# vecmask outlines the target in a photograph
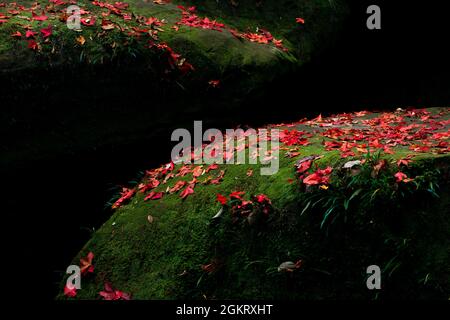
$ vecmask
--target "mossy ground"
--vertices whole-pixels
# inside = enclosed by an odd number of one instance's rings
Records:
[[[104,225],[98,230],[74,260],[75,264],[90,251],[94,252],[95,273],[82,279],[82,288],[76,297],[80,299],[98,299],[105,281],[109,281],[118,289],[132,294],[134,299],[307,299],[443,299],[447,299],[450,285],[448,267],[449,261],[449,158],[448,154],[418,153],[401,146],[394,149],[394,154],[363,154],[343,160],[337,151],[325,151],[322,137],[317,135],[310,138],[310,144],[298,148],[300,155],[290,158],[285,156],[286,150],[280,152],[280,170],[273,176],[262,176],[258,173],[261,165],[220,165],[227,172],[219,185],[196,185],[194,194],[183,200],[178,194],[165,194],[161,200],[144,201],[144,195],[139,193],[126,205],[118,209]],[[234,191],[245,191],[247,200],[251,195],[266,194],[272,201],[273,209],[266,221],[253,225],[238,219],[227,210],[219,221],[210,220],[222,208],[215,198],[218,193],[227,195]],[[329,188],[304,188],[293,168],[297,160],[308,155],[324,155],[314,163],[321,168],[332,166],[334,170]],[[366,286],[366,268],[374,263],[382,268],[382,290],[369,291]],[[408,183],[395,183],[394,174],[398,170],[396,162],[411,154],[416,155],[406,171],[415,181]],[[367,159],[358,175],[350,175],[342,168],[343,164],[354,159]],[[292,272],[278,272],[277,268],[282,262],[302,260],[301,268]],[[159,185],[154,191],[164,191],[181,179],[192,180],[189,173],[186,177],[170,179],[168,183]],[[383,158],[389,163],[377,176],[373,177],[373,168]],[[448,109],[429,109],[434,114],[440,113],[444,120],[449,118]],[[201,267],[211,263],[216,267],[208,273]],[[148,220],[148,214],[155,218],[151,224]],[[316,130],[310,127],[301,125],[301,129]],[[253,170],[253,176],[246,175],[249,169]],[[376,117],[380,114],[371,114],[364,118]],[[217,169],[211,175],[219,174]]]

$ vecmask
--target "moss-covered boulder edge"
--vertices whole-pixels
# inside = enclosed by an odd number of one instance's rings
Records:
[[[82,289],[73,297],[57,296],[62,299],[102,299],[99,294],[107,283],[136,299],[355,299],[448,299],[450,290],[448,265],[450,248],[449,229],[450,170],[449,145],[450,112],[448,108],[438,108],[380,113],[359,112],[271,126],[281,130],[280,169],[274,176],[262,176],[259,172],[261,165],[184,166],[167,164],[147,172],[139,183],[126,189],[111,205],[118,208],[107,222],[97,231],[74,260],[75,265],[92,251],[94,271],[82,276]],[[378,265],[382,272],[382,290],[367,290],[367,267],[371,265]]]

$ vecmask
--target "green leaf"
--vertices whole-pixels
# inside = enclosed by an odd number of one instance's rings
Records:
[[[311,202],[310,200],[302,211],[300,215],[302,215],[307,211],[311,204]]]
[[[360,189],[356,190],[349,199],[344,201],[344,206],[345,210],[348,210],[348,208],[350,201],[360,194],[363,190],[361,187]]]
[[[333,211],[336,207],[337,206],[333,206],[331,207],[325,212],[324,217],[321,223],[320,228],[322,229],[326,221],[329,216]]]

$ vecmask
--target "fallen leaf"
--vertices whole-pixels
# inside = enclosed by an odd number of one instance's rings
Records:
[[[88,273],[93,273],[94,271],[94,266],[92,265],[92,261],[94,257],[94,254],[91,252],[90,251],[86,257],[87,258],[81,258],[80,261],[80,266],[81,274],[84,275]]]
[[[183,180],[178,181],[170,190],[169,188],[169,193],[172,193],[170,194],[177,192],[187,184],[187,182]]]
[[[181,192],[180,197],[183,199],[187,198],[189,195],[194,193],[194,190],[190,184],[189,186],[188,186]]]
[[[220,80],[211,80],[207,83],[213,88],[218,88],[220,84]]]
[[[240,197],[246,193],[243,191],[235,191],[231,193],[230,194],[230,199],[234,199],[243,200],[243,199],[244,198]]]
[[[47,15],[46,17],[45,14],[43,11],[41,15],[36,15],[33,11],[32,13],[32,19],[36,21],[44,21],[48,19]]]
[[[66,286],[64,288],[64,295],[66,295],[68,297],[75,297],[77,295],[77,291],[75,287],[73,286],[72,285],[70,289],[66,283]]]
[[[47,38],[51,36],[52,34],[52,27],[50,24],[49,26],[40,30],[41,34],[42,34],[43,38]]]
[[[115,27],[114,23],[113,23],[109,20],[102,20],[102,24],[101,28],[106,31],[113,30]]]
[[[280,264],[278,268],[278,272],[292,272],[296,270],[297,269],[301,268],[302,264],[302,260],[298,260],[297,262],[287,261]]]
[[[162,198],[164,194],[163,192],[157,192],[151,191],[144,199],[144,201],[151,200],[157,200]]]
[[[82,46],[85,44],[86,40],[81,34],[80,36],[76,38],[76,41]]]
[[[350,169],[354,167],[354,166],[358,166],[361,165],[361,161],[359,160],[353,160],[355,161],[350,161],[345,163],[343,167],[345,169]]]
[[[222,205],[226,205],[228,200],[227,199],[226,197],[221,194],[217,194],[216,199],[217,197],[217,201],[221,203]]]
[[[329,176],[331,173],[333,169],[331,167],[327,167],[327,168],[322,170],[320,169],[303,179],[303,183],[307,185],[311,185],[328,184],[329,182]]]
[[[38,33],[31,30],[27,30],[25,35],[27,39],[28,38],[33,37],[37,35]]]
[[[127,293],[125,293],[119,290],[114,289],[110,283],[109,282],[105,282],[104,287],[104,291],[99,292],[99,295],[103,297],[105,301],[106,300],[129,300],[131,299],[131,295]]]

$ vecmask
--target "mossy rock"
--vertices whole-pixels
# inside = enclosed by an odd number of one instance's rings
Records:
[[[194,165],[186,176],[176,176],[164,182],[165,173],[156,175],[150,172],[141,181],[145,186],[154,176],[161,183],[152,191],[165,193],[161,199],[144,201],[147,194],[136,191],[136,195],[114,212],[110,219],[96,232],[74,260],[74,265],[89,252],[94,252],[95,273],[82,277],[82,289],[78,291],[77,299],[98,299],[105,282],[111,282],[115,288],[132,294],[134,299],[396,299],[449,299],[449,237],[450,161],[448,147],[449,112],[446,108],[392,113],[364,113],[344,114],[276,127],[281,129],[301,131],[308,140],[281,144],[279,172],[270,176],[259,175],[260,165],[225,165],[199,176],[194,193],[182,200],[180,192],[169,193],[179,180],[192,181]],[[329,143],[352,141],[339,138],[335,130],[361,130],[367,135],[385,122],[391,127],[402,126],[415,137],[415,128],[434,127],[428,135],[426,147],[419,149],[420,139],[407,138],[404,145],[399,144],[391,149],[369,150],[392,142],[372,139],[370,147],[360,142],[353,156],[341,158],[341,151]],[[253,200],[252,214],[259,211],[254,195],[265,194],[271,201],[269,212],[252,223],[248,214],[231,207],[232,203],[228,202],[220,219],[211,219],[223,207],[217,200],[217,193],[228,197],[232,191],[244,191],[244,200]],[[316,170],[314,166],[318,168],[333,167],[329,184],[325,182],[320,186],[302,183],[305,176]],[[368,290],[366,267],[376,264],[382,269],[382,290]],[[301,158],[320,155],[308,173],[300,179],[294,167]],[[220,184],[201,183],[219,175],[220,170],[226,171]],[[363,160],[356,171],[344,168],[344,164],[356,160]],[[281,263],[291,261],[291,271],[280,269]],[[414,180],[395,175],[399,170]],[[174,167],[173,174],[179,173],[181,165]]]
[[[162,5],[155,4],[151,1],[132,0],[127,2],[130,6],[119,13],[128,14],[133,18],[124,19],[119,15],[111,14],[103,18],[110,20],[115,24],[115,28],[103,30],[100,24],[102,18],[100,14],[110,11],[106,8],[93,5],[91,1],[81,0],[76,3],[81,8],[90,12],[81,17],[95,16],[97,20],[93,26],[82,25],[79,31],[69,29],[60,17],[66,8],[63,4],[47,7],[47,21],[34,21],[30,14],[45,9],[46,2],[37,7],[31,7],[32,1],[23,3],[25,9],[7,6],[0,8],[1,13],[9,17],[0,26],[2,41],[0,48],[0,65],[3,74],[24,69],[31,70],[35,68],[51,68],[56,66],[82,63],[93,64],[102,64],[111,61],[124,63],[133,59],[145,69],[145,64],[137,58],[150,55],[150,50],[143,50],[142,45],[147,45],[147,40],[166,42],[189,61],[195,66],[200,65],[197,73],[207,72],[209,68],[225,71],[231,68],[251,66],[263,67],[261,72],[268,76],[281,68],[264,69],[265,65],[281,65],[288,62],[292,64],[291,68],[308,60],[312,52],[326,46],[327,42],[318,42],[337,30],[345,15],[345,7],[343,3],[320,0],[312,1],[266,1],[258,7],[251,1],[243,1],[237,8],[224,1],[193,1],[198,7],[200,17],[207,16],[227,25],[219,31],[180,25],[177,31],[171,28],[181,20],[182,12],[176,4],[190,6],[185,1],[176,1]],[[259,28],[267,28],[277,38],[284,41],[288,52],[278,49],[273,45],[262,45],[234,37],[228,30],[235,29],[244,32],[255,32]],[[126,34],[133,27],[146,27],[151,31],[152,25],[145,24],[142,20],[138,21],[138,17],[155,17],[164,23],[158,29],[159,40],[149,37],[143,37],[143,44]],[[40,29],[51,24],[53,28],[52,35],[46,39],[39,34]],[[302,15],[308,22],[305,27],[298,25],[295,20],[297,15]],[[35,39],[39,46],[33,49],[27,47],[29,41]],[[37,35],[29,37],[24,36],[26,30],[37,31]],[[9,14],[7,9],[18,10],[15,14]],[[23,35],[16,37],[11,36],[18,31]],[[80,36],[84,37],[84,44],[77,40]],[[105,1],[102,3],[113,4],[114,2]],[[202,79],[209,79],[203,74]],[[251,71],[259,72],[257,68]]]

